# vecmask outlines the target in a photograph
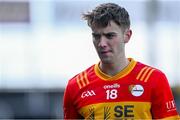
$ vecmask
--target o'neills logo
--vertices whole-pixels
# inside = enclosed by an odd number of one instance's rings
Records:
[[[142,95],[144,93],[144,89],[142,85],[130,85],[129,87],[129,91],[130,91],[132,95],[137,97]]]
[[[117,83],[110,85],[104,85],[104,87],[102,88],[106,89],[119,88],[121,86]]]

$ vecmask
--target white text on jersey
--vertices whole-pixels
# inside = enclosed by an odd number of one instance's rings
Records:
[[[94,91],[92,90],[86,90],[88,91],[84,91],[81,95],[81,99],[82,98],[88,97],[96,95]]]

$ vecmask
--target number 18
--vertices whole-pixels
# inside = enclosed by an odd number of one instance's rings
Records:
[[[117,97],[117,89],[113,89],[111,90],[106,90],[106,96],[107,94],[106,99],[116,99]]]

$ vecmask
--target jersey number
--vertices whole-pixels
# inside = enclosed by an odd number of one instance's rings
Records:
[[[116,99],[117,97],[117,89],[114,89],[110,90],[106,90],[106,99]]]

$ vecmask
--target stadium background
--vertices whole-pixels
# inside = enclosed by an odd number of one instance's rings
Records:
[[[180,112],[180,14],[177,12],[180,11],[180,0],[98,0],[16,0],[0,0],[0,119],[8,118],[13,119],[21,118],[26,119],[32,118],[53,119],[58,119],[63,117],[62,106],[63,92],[68,80],[76,74],[93,64],[98,62],[97,56],[92,44],[91,37],[91,32],[84,21],[81,18],[81,14],[90,10],[100,3],[107,2],[114,2],[123,6],[129,11],[133,33],[131,40],[127,45],[127,51],[128,56],[158,68],[165,72],[169,80],[179,112]]]

